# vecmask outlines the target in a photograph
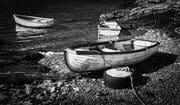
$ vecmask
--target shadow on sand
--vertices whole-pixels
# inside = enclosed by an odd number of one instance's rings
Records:
[[[177,57],[177,55],[170,54],[158,52],[158,53],[155,54],[150,57],[144,61],[130,66],[130,67],[134,69],[133,75],[133,79],[135,86],[138,86],[146,84],[147,82],[150,78],[148,77],[142,76],[142,74],[146,74],[155,72],[162,68],[171,64],[174,63]],[[103,78],[103,71],[99,72],[88,73],[88,75],[84,75],[85,77],[90,78]]]
[[[160,52],[158,52],[152,56],[144,61],[133,65],[130,67],[134,68],[134,74],[133,72],[134,76],[133,75],[134,79],[134,84],[137,85],[137,86],[146,84],[147,82],[147,81],[151,78],[147,77],[141,75],[151,73],[158,71],[158,70],[163,68],[164,67],[174,63],[177,57],[177,55],[164,53]]]

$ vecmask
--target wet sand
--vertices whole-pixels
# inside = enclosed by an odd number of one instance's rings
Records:
[[[79,43],[83,42],[92,41],[96,40],[97,34],[97,26],[99,22],[98,20],[100,15],[103,13],[107,13],[107,12],[115,10],[120,9],[121,6],[117,3],[106,3],[84,2],[73,2],[71,3],[67,2],[69,3],[59,4],[55,5],[46,7],[47,8],[39,8],[32,10],[34,11],[26,10],[17,10],[16,14],[22,14],[38,16],[46,17],[50,17],[55,19],[55,23],[53,27],[52,28],[44,29],[35,29],[33,30],[30,28],[25,27],[27,32],[26,31],[27,34],[24,34],[20,31],[16,32],[17,28],[11,16],[5,18],[10,19],[5,22],[6,21],[1,21],[0,23],[8,24],[0,27],[1,39],[3,39],[5,43],[2,47],[1,45],[1,50],[9,50],[13,51],[18,50],[40,50],[61,51],[70,45]],[[35,32],[32,34],[28,35],[28,36],[32,38],[27,37],[23,39],[18,37],[23,37],[27,35],[29,31],[29,33]],[[32,37],[31,36],[37,36],[33,38]],[[42,37],[37,37],[40,36]]]

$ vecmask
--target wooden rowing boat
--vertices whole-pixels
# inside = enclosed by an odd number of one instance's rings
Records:
[[[121,28],[118,24],[117,22],[113,21],[106,21],[104,22],[99,25],[98,26],[98,40],[108,39],[107,38],[110,40],[118,40],[118,35],[120,34]]]
[[[131,39],[127,40],[122,40],[107,42],[99,42],[87,44],[77,45],[79,46],[73,46],[69,48],[65,49],[65,61],[68,67],[71,71],[78,72],[88,72],[93,71],[104,70],[112,67],[121,66],[125,66],[133,64],[140,62],[144,60],[152,55],[157,52],[158,48],[159,42],[154,41],[150,41],[141,39]]]
[[[52,18],[45,18],[32,16],[22,15],[14,14],[13,17],[16,23],[23,26],[29,27],[42,28],[47,27],[51,27],[54,23],[54,19]]]

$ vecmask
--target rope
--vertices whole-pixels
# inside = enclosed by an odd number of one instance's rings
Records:
[[[146,105],[144,101],[142,99],[137,93],[135,89],[133,84],[133,80],[132,75],[130,75],[131,85],[131,87],[135,95],[141,103],[142,105]]]
[[[111,65],[106,59],[105,61],[105,57],[101,52],[101,51],[96,50],[96,51],[102,58],[104,62],[104,66],[106,66],[106,64],[110,66],[111,67],[113,67],[112,63]],[[110,43],[112,43],[111,40]]]
[[[107,64],[112,68],[117,66],[114,66],[106,60],[105,61],[105,56],[99,51],[101,57],[103,58],[104,62],[104,66]],[[109,42],[111,45],[113,43],[111,39]],[[115,42],[116,42],[116,41],[115,40]]]
[[[110,67],[113,67],[112,64],[111,64],[106,60],[105,59],[104,55],[102,54],[99,55],[103,58],[104,62],[104,66],[106,66],[107,63]]]
[[[142,105],[146,105],[145,102],[143,102],[142,98],[138,95],[134,87],[133,82],[132,74],[130,74],[130,77],[131,87],[135,95],[141,103]],[[120,69],[120,70],[128,72],[132,72],[133,70],[130,71],[129,67],[127,66],[128,67],[124,67]]]
[[[133,83],[133,79],[131,74],[130,76],[131,85],[132,91],[133,91],[135,95],[141,103],[142,105],[146,105],[145,102],[143,102],[142,98],[138,95],[135,89]],[[112,67],[114,66],[112,65],[107,61],[105,59],[104,55],[100,53],[102,52],[99,51],[98,52],[103,59],[104,61],[104,65],[107,63],[108,64]],[[130,71],[129,68],[130,67],[125,67],[121,70],[126,71]],[[146,52],[147,48],[146,46],[145,55],[146,57]]]

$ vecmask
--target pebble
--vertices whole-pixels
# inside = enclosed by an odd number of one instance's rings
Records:
[[[87,93],[91,91],[92,89],[90,87],[86,87],[88,88],[84,90],[87,92]]]
[[[51,85],[52,83],[52,81],[50,80],[45,80],[44,83],[44,85]]]
[[[74,92],[78,92],[80,89],[77,87],[75,87],[73,88]]]
[[[25,85],[25,90],[26,94],[30,95],[29,94],[31,93],[31,89],[30,85]]]
[[[42,98],[41,94],[39,94],[35,97],[39,100],[43,100],[43,96]]]
[[[55,87],[54,86],[50,88],[50,91],[51,93],[55,91]]]
[[[57,86],[60,87],[64,84],[61,82],[57,82]]]

